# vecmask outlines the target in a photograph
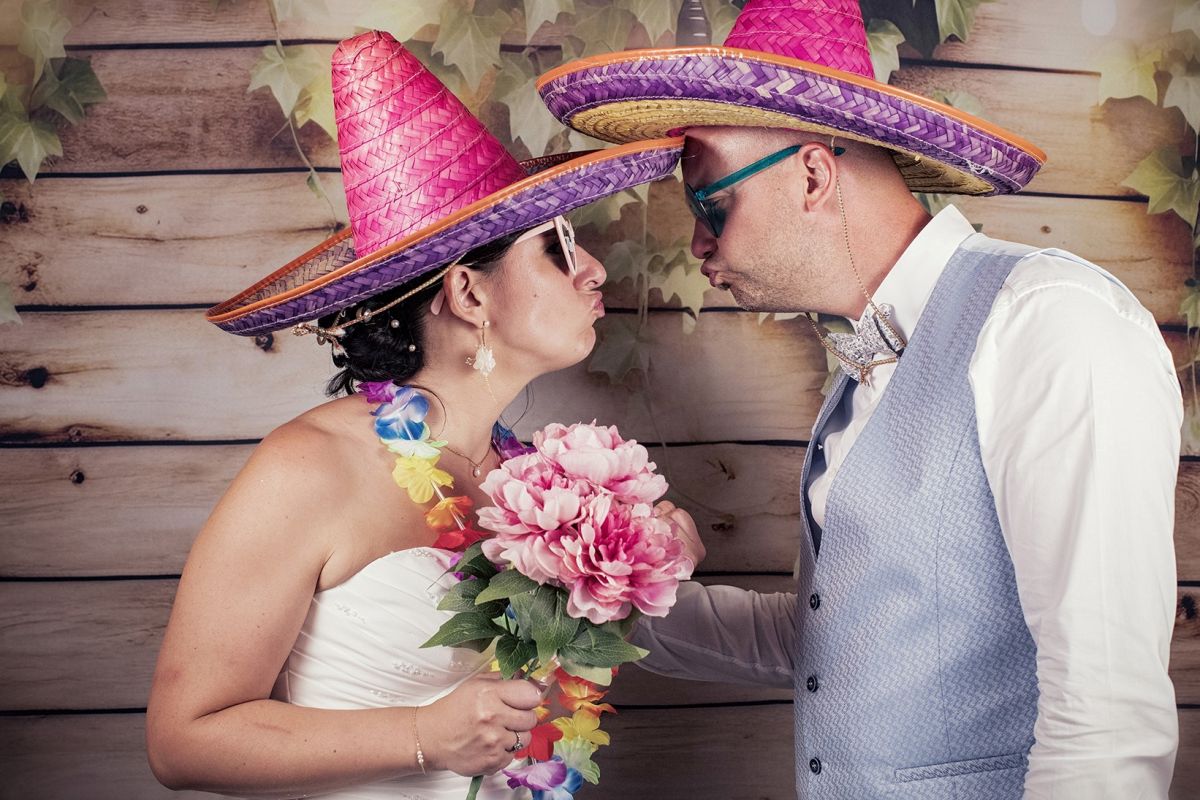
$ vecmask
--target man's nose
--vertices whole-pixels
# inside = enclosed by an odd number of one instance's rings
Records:
[[[708,229],[706,225],[699,220],[695,220],[690,250],[693,256],[701,260],[706,260],[714,254],[717,248],[717,240]]]

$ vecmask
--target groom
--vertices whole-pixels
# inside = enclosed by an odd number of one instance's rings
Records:
[[[566,65],[543,77],[538,89],[557,118],[595,137],[626,140],[686,130],[683,172],[696,221],[691,249],[714,285],[728,288],[741,307],[758,311],[813,311],[854,320],[855,334],[817,334],[843,367],[814,425],[800,488],[803,509],[797,594],[766,595],[725,587],[684,586],[670,617],[643,621],[633,640],[651,651],[641,666],[676,677],[794,687],[797,795],[804,800],[888,798],[989,800],[1166,798],[1179,735],[1167,663],[1174,612],[1173,504],[1182,407],[1172,361],[1152,317],[1114,276],[1072,254],[999,241],[977,233],[952,205],[931,219],[910,191],[992,194],[1019,191],[1045,158],[1021,138],[978,119],[874,81],[858,4],[852,0],[749,1],[724,47],[619,53]]]

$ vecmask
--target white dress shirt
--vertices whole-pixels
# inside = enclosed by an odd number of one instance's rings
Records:
[[[1054,250],[1038,252],[1020,261],[1008,276],[980,333],[969,373],[975,403],[983,464],[995,501],[1002,532],[1013,561],[1020,603],[1036,646],[1039,701],[1025,790],[1026,800],[1128,800],[1167,797],[1178,737],[1174,690],[1166,672],[1177,596],[1172,530],[1183,405],[1172,359],[1152,316],[1127,292],[1071,254]],[[873,296],[893,308],[892,324],[908,339],[948,259],[974,229],[953,205],[939,213],[912,242]],[[810,481],[809,497],[814,520],[823,524],[830,485],[886,389],[897,365],[875,367],[867,384],[851,383],[815,445],[823,448],[825,468]]]

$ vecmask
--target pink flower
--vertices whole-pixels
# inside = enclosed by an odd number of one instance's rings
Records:
[[[615,427],[578,423],[568,427],[555,422],[533,436],[534,447],[547,460],[558,465],[568,477],[588,480],[611,492],[620,500],[627,503],[653,503],[667,491],[667,484],[664,478],[654,473],[655,464],[649,461],[647,449],[633,440],[622,440]]]

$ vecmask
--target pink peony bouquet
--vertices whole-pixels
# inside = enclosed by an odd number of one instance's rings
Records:
[[[464,646],[482,650],[494,644],[498,668],[504,676],[525,675],[550,682],[557,676],[560,688],[559,709],[569,715],[546,721],[534,730],[531,746],[517,755],[530,757],[530,763],[505,771],[511,785],[528,787],[536,798],[570,798],[583,780],[598,783],[599,771],[591,756],[599,746],[608,743],[608,734],[599,730],[599,716],[613,707],[600,701],[617,667],[647,654],[625,640],[638,615],[665,616],[674,603],[679,582],[690,577],[694,566],[668,523],[653,514],[653,505],[668,489],[665,479],[656,474],[645,447],[596,422],[566,426],[553,423],[533,436],[533,449],[521,448],[488,475],[481,487],[494,504],[477,511],[478,527],[495,535],[470,545],[453,568],[462,580],[449,591],[439,607],[455,613],[425,645]]]

